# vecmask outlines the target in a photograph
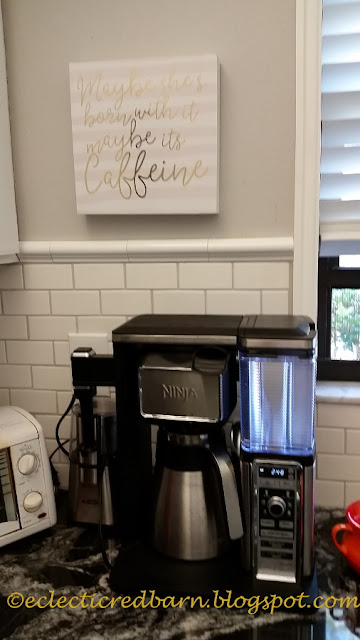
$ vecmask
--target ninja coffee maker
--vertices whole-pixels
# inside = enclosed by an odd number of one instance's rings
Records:
[[[113,331],[114,357],[93,355],[90,349],[73,352],[72,363],[74,392],[80,402],[84,430],[93,423],[92,400],[98,386],[115,386],[117,431],[115,472],[112,476],[113,511],[122,545],[110,575],[110,583],[115,590],[125,593],[154,588],[161,593],[205,594],[217,589],[242,594],[273,592],[276,581],[278,594],[284,584],[286,593],[296,593],[308,589],[304,582],[312,579],[314,432],[315,330],[309,318],[285,316],[181,316],[147,315],[134,318]],[[231,422],[241,419],[241,448],[239,457],[232,443]],[[152,446],[156,450],[154,468],[152,462]],[[240,416],[237,402],[240,389]]]

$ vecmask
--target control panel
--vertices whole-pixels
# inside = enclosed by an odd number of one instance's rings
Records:
[[[254,499],[254,512],[253,516],[254,532],[253,548],[256,574],[257,579],[280,580],[284,582],[296,582],[299,559],[298,544],[298,539],[300,535],[300,518],[301,512],[300,493],[302,466],[296,462],[285,461],[285,463],[278,460],[269,461],[255,460],[253,464]]]
[[[46,494],[47,496],[40,445],[39,439],[33,439],[21,444],[13,445],[10,449],[14,482],[16,493],[20,523],[21,529],[30,526],[39,522],[39,518],[49,518]]]

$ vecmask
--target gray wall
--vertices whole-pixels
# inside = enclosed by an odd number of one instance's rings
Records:
[[[293,222],[295,127],[295,0],[184,0],[180,3],[171,0],[2,0],[8,71],[9,94],[20,240],[125,239],[279,236],[293,234]],[[69,62],[81,61],[217,53],[221,66],[220,214],[213,216],[81,216],[76,214],[72,151],[68,69]]]

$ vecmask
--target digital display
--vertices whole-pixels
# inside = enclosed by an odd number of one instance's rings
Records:
[[[288,468],[281,467],[277,466],[260,466],[259,469],[259,476],[261,477],[272,478],[279,478],[288,479]]]

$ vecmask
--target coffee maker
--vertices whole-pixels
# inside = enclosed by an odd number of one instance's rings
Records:
[[[198,594],[230,589],[241,594],[266,592],[279,593],[285,584],[285,593],[306,592],[308,579],[313,586],[312,539],[313,514],[314,430],[315,331],[313,323],[306,317],[278,316],[243,316],[146,315],[133,318],[113,331],[113,357],[97,355],[89,348],[76,350],[72,357],[73,386],[80,403],[84,426],[93,424],[93,398],[97,386],[114,386],[116,393],[116,463],[112,481],[114,519],[122,545],[110,576],[111,587],[123,593],[137,592],[141,589],[155,589],[168,595],[173,593]],[[292,540],[292,569],[286,568],[278,548],[284,544],[283,535]],[[234,423],[241,417],[241,448],[239,456],[233,443]],[[92,430],[90,426],[87,447],[97,447]],[[276,572],[265,562],[268,558],[283,570]],[[299,400],[293,390],[301,382],[303,386]],[[152,463],[152,445],[156,450],[154,467]],[[306,399],[303,394],[305,386],[309,393]],[[156,429],[156,441],[151,440]]]

